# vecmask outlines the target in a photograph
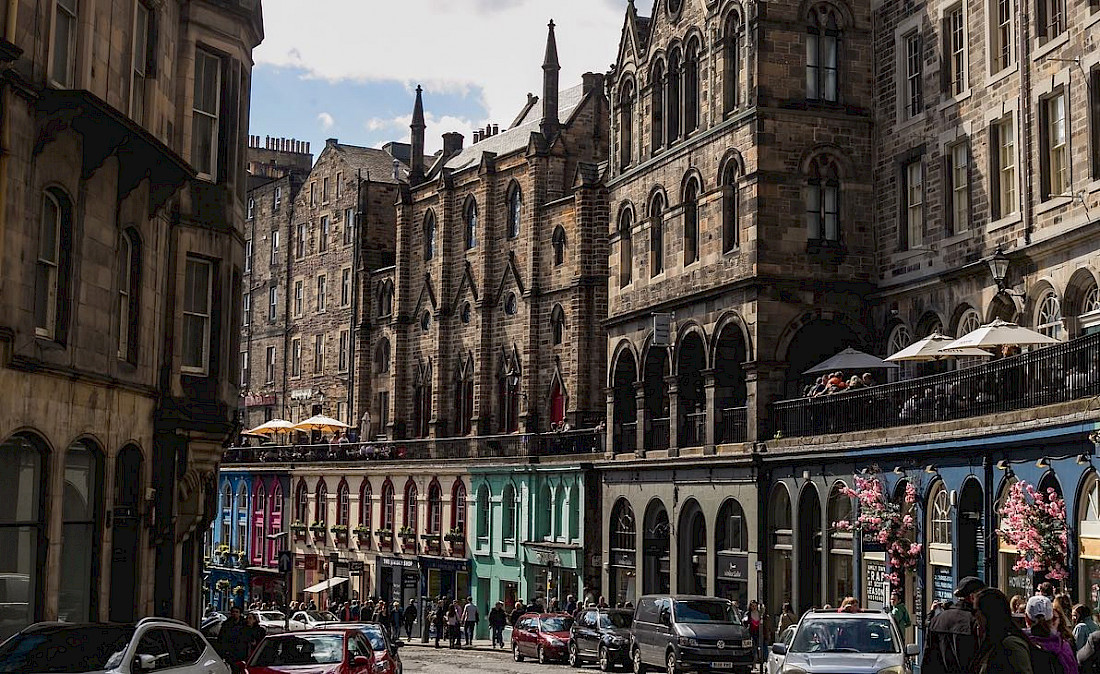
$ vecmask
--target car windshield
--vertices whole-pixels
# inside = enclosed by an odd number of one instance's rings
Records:
[[[326,611],[308,611],[304,613],[310,621],[317,622],[335,622],[339,619],[333,614]]]
[[[713,600],[680,600],[675,602],[675,615],[677,622],[684,623],[740,623],[739,617],[736,610],[730,602]]]
[[[564,616],[553,616],[540,619],[541,624],[540,628],[542,632],[568,632],[571,628],[573,624],[573,618]]]
[[[39,672],[46,674],[75,673],[106,669],[113,656],[125,650],[134,633],[134,628],[127,626],[72,626],[19,634],[0,645],[0,673]]]
[[[295,636],[264,640],[249,663],[249,667],[297,666],[341,663],[343,659],[343,636],[338,634],[318,634],[300,633]]]
[[[602,614],[600,618],[600,626],[605,629],[620,628],[630,628],[633,622],[633,615],[630,613],[623,613],[617,612],[613,613]]]
[[[814,616],[804,619],[797,631],[790,649],[793,653],[844,652],[873,653],[896,653],[900,651],[888,617],[867,617],[847,618]]]
[[[284,621],[284,615],[278,612],[263,612],[259,614],[262,620],[271,621],[276,621],[280,622]]]
[[[381,628],[377,625],[365,625],[360,628],[362,633],[367,637],[370,642],[372,650],[377,651],[383,651],[387,650],[385,639]]]

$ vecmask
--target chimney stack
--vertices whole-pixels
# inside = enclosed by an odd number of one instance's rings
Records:
[[[453,132],[443,133],[443,153],[446,158],[453,157],[463,150],[464,137],[461,133]]]
[[[330,138],[326,139],[326,147],[339,145],[338,144],[339,142],[337,138]]]
[[[424,166],[425,126],[422,96],[422,87],[417,85],[414,109],[411,126],[410,184],[414,183],[424,177]]]
[[[592,93],[598,94],[602,92],[605,86],[605,79],[603,74],[597,73],[586,73],[582,75],[583,91],[585,95]]]
[[[558,102],[560,69],[554,29],[555,25],[552,19],[548,26],[549,30],[543,67],[544,75],[542,105],[542,116],[541,131],[548,139],[558,131],[559,125],[559,107]]]
[[[495,135],[494,136],[499,134],[499,125],[497,124],[493,124],[492,127],[492,135]]]

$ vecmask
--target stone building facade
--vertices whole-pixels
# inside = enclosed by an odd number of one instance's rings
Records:
[[[473,145],[465,149],[460,134],[444,134],[444,152],[430,165],[411,163],[410,188],[402,190],[398,214],[396,266],[371,278],[370,412],[376,431],[397,438],[434,438],[544,431],[552,425],[594,426],[602,408],[603,332],[600,323],[606,309],[606,191],[602,185],[607,147],[607,106],[602,75],[587,74],[580,85],[559,92],[557,51],[552,24],[546,54],[542,97],[531,96],[508,130],[492,126],[475,136]],[[422,98],[418,90],[412,127],[413,157],[422,156],[424,125]]]
[[[36,620],[126,621],[150,614],[190,619],[198,616],[201,533],[213,518],[217,468],[224,444],[234,436],[237,400],[236,345],[242,272],[251,51],[263,38],[260,3],[217,0],[174,2],[37,3],[27,0],[10,2],[4,17],[0,181],[0,307],[0,384],[12,395],[0,409],[5,504],[2,515],[5,558],[0,570],[27,599],[5,615],[0,634],[5,636]]]

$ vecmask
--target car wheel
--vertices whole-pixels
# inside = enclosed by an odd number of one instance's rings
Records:
[[[520,652],[518,643],[513,642],[512,646],[513,656],[515,662],[523,662],[524,656]]]
[[[575,642],[570,642],[568,660],[570,666],[576,668],[580,668],[582,665],[581,657],[578,651],[578,648]]]
[[[547,664],[548,662],[545,653],[541,644],[536,647],[537,649],[536,653],[538,664]]]
[[[676,665],[676,657],[674,652],[670,651],[666,657],[666,670],[667,674],[678,674],[678,669]]]
[[[647,666],[643,663],[641,654],[639,649],[636,648],[633,652],[632,657],[634,674],[643,674],[648,671]]]
[[[600,671],[607,672],[612,668],[608,652],[606,646],[602,645],[599,648],[598,662]]]

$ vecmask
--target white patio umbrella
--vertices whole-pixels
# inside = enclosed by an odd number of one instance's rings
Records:
[[[954,338],[942,334],[938,332],[934,332],[925,338],[917,341],[885,359],[891,362],[923,362],[940,360],[944,358],[973,356],[984,357],[991,357],[991,353],[985,350],[976,348],[965,348],[957,351],[947,352],[942,351],[943,347],[952,342]]]
[[[244,432],[245,435],[260,436],[274,435],[278,433],[284,432],[294,428],[294,423],[280,419],[273,419],[250,430]]]
[[[990,323],[984,325],[944,346],[940,351],[956,352],[960,349],[977,348],[990,348],[1008,345],[1021,346],[1058,344],[1057,340],[1030,329],[997,319]]]
[[[305,431],[334,431],[349,428],[349,425],[332,418],[321,415],[317,415],[292,426],[294,430]]]

